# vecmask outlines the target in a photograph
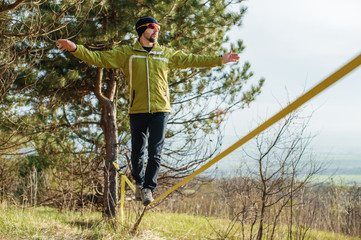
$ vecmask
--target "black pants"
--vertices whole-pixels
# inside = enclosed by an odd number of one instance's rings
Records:
[[[143,113],[139,114],[130,114],[130,123],[132,143],[131,161],[132,163],[132,175],[137,185],[141,185],[145,188],[149,188],[153,191],[157,184],[157,178],[160,167],[161,153],[164,141],[169,113]],[[148,139],[148,160],[146,169],[144,173],[144,159],[147,137]]]

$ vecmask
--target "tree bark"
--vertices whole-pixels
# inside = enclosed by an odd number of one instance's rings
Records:
[[[103,69],[98,67],[95,88],[95,94],[97,98],[101,103],[103,107],[102,111],[101,120],[100,124],[104,134],[106,146],[104,174],[103,208],[103,217],[115,218],[117,214],[116,210],[118,191],[117,193],[118,186],[116,171],[112,163],[114,161],[118,160],[117,135],[116,112],[116,108],[114,102],[114,98],[116,87],[116,82],[114,79],[109,85],[104,96],[101,89],[102,85]]]

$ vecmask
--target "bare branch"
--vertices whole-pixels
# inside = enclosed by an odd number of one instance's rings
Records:
[[[15,3],[7,5],[3,4],[0,8],[0,13],[3,12],[8,11],[14,9],[20,5],[21,3],[25,1],[26,0],[17,0]]]

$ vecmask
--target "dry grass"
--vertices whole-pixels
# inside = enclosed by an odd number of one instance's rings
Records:
[[[240,239],[238,225],[229,233],[228,238],[225,238],[226,231],[229,226],[229,221],[222,219],[208,218],[183,214],[164,213],[151,211],[147,212],[139,227],[138,233],[134,236],[130,235],[129,231],[136,218],[135,214],[127,214],[127,224],[123,227],[118,221],[112,222],[106,221],[102,219],[101,213],[97,212],[88,212],[60,211],[56,209],[46,207],[28,208],[22,208],[9,205],[5,203],[0,203],[0,239],[6,240],[21,239],[53,240],[88,239],[92,240],[99,239],[109,240],[114,239],[144,240],[205,239]],[[355,240],[360,238],[352,238],[325,232],[317,231],[311,231],[308,239],[332,239]]]

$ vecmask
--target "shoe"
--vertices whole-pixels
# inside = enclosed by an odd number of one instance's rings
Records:
[[[145,206],[149,205],[153,200],[154,202],[154,199],[152,195],[152,190],[148,188],[144,188],[146,189],[143,189],[143,205]]]
[[[142,185],[136,185],[135,197],[135,201],[142,201],[143,199]]]

